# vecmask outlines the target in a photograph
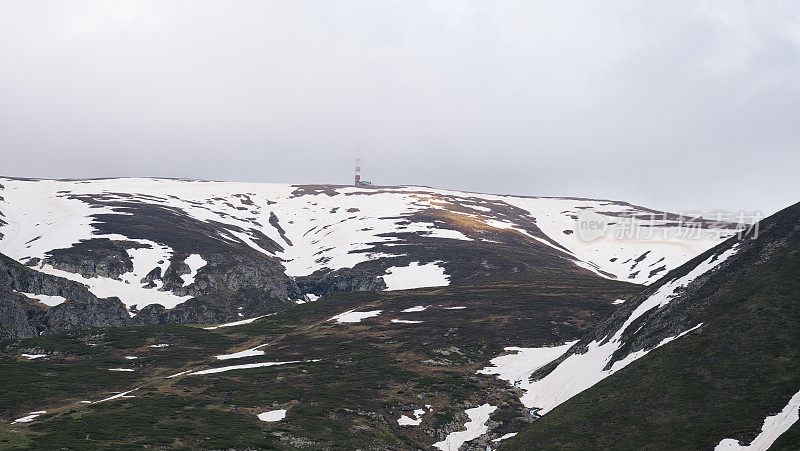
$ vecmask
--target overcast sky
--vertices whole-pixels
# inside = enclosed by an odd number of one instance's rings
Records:
[[[482,192],[611,198],[674,211],[723,208],[772,212],[800,200],[800,1],[717,1],[480,1],[196,1],[0,1],[0,175],[46,177],[155,176],[294,183],[351,183],[355,145],[361,142],[364,177],[380,184],[417,184]]]

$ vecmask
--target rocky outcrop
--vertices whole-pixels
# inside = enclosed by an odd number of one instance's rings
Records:
[[[160,267],[157,267],[152,270],[140,281],[144,286],[148,288],[152,288],[156,287],[155,280],[162,280],[162,272]]]
[[[130,324],[130,317],[123,303],[117,297],[105,298],[92,297],[80,302],[65,302],[49,309],[43,317],[43,321],[46,333],[53,333],[71,329],[93,327],[123,326]]]
[[[128,324],[130,319],[125,307],[118,298],[107,298],[99,299],[81,284],[58,277],[41,273],[18,263],[4,255],[0,254],[0,332],[0,336],[21,338],[54,333],[65,330],[88,327],[119,326]],[[67,301],[54,307],[47,307],[19,293],[39,294],[64,297]]]
[[[294,300],[303,298],[301,290],[293,280],[285,275],[281,266],[276,262],[263,256],[250,252],[238,253],[233,252],[202,254],[207,263],[200,268],[191,283],[184,286],[184,281],[181,276],[190,272],[188,267],[184,262],[186,255],[175,255],[161,280],[164,284],[162,289],[170,291],[179,296],[191,296],[193,299],[179,305],[170,311],[151,306],[142,309],[137,316],[137,321],[154,321],[158,323],[212,323],[236,319],[239,313],[252,316],[273,312],[288,305],[292,305]],[[143,282],[152,282],[157,274],[151,273]]]
[[[345,268],[334,271],[327,272],[317,271],[313,275],[294,278],[297,285],[303,293],[311,293],[319,295],[331,292],[374,291],[380,291],[386,289],[386,285],[382,277],[370,273],[365,271],[351,268]]]
[[[28,322],[28,311],[32,308],[23,299],[23,298],[7,289],[0,288],[0,339],[15,338],[25,338],[32,337],[37,335],[37,330]]]
[[[162,305],[156,304],[152,304],[142,308],[132,320],[134,325],[165,324],[211,324],[220,323],[228,320],[236,314],[222,306],[209,305],[197,299],[191,299],[169,310],[165,309]]]
[[[118,279],[122,274],[133,270],[133,264],[127,250],[146,247],[148,246],[134,241],[124,241],[110,240],[106,238],[96,238],[88,240],[82,240],[69,248],[52,250],[43,262],[51,265],[56,269],[79,274],[87,278],[102,277]]]

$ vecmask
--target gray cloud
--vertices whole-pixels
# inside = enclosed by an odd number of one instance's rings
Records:
[[[796,2],[599,1],[587,2],[346,1],[224,2],[46,2],[0,1],[0,174],[45,177],[158,176],[285,182],[350,183],[355,143],[362,142],[365,177],[383,184],[419,184],[486,192],[607,197],[673,210],[724,208],[773,211],[800,200],[797,170],[800,165],[800,5]]]

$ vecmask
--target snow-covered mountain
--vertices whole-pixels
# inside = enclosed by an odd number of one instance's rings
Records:
[[[800,206],[791,207],[739,235],[731,224],[685,218],[615,201],[501,196],[409,187],[366,188],[137,179],[59,181],[2,179],[0,194],[0,358],[2,366],[0,433],[40,448],[114,447],[119,445],[258,448],[443,449],[606,448],[727,448],[750,442],[757,450],[773,445],[794,450],[800,432],[797,415],[800,383],[797,287]]]
[[[695,448],[740,449],[739,441],[752,444],[750,449],[766,449],[797,421],[800,402],[800,381],[795,360],[800,341],[797,288],[798,272],[797,251],[800,240],[800,203],[780,212],[746,231],[741,237],[733,237],[678,268],[621,305],[619,309],[582,340],[541,348],[508,348],[509,353],[496,358],[480,374],[494,374],[522,389],[521,403],[548,420],[534,423],[529,433],[515,439],[513,446],[538,448],[557,439],[564,447],[580,449],[588,445],[576,431],[603,418],[605,425],[592,437],[591,442],[601,447],[639,448],[645,446],[660,449]],[[631,365],[639,359],[648,361],[642,365]],[[663,428],[669,435],[653,432]],[[637,417],[635,426],[628,420]],[[624,445],[617,440],[625,436]],[[600,384],[607,377],[611,382]]]
[[[465,283],[540,268],[552,268],[559,271],[588,271],[601,276],[645,285],[735,233],[731,224],[677,216],[615,201],[571,198],[520,197],[470,193],[408,186],[365,188],[345,186],[243,183],[158,179],[45,180],[0,178],[0,252],[41,272],[83,283],[99,298],[116,296],[134,313],[155,303],[169,309],[204,296],[228,296],[234,303],[221,316],[263,313],[266,300],[301,304],[327,292],[384,289],[394,290]],[[577,219],[599,220],[606,232],[590,241],[575,228]],[[192,320],[212,322],[221,318],[197,318]],[[253,288],[262,294],[253,302]],[[163,315],[163,309],[146,313]]]

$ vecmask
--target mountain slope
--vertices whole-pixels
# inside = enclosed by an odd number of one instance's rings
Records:
[[[490,195],[409,187],[360,188],[322,185],[284,185],[156,179],[40,180],[1,178],[0,183],[0,251],[40,271],[82,283],[99,298],[117,296],[139,323],[189,322],[210,323],[274,312],[333,291],[391,290],[495,280],[546,269],[558,274],[581,273],[645,284],[733,234],[733,224],[682,217],[614,201],[566,198],[534,198]],[[584,241],[575,231],[576,220],[589,214],[601,219],[610,232],[594,241]],[[630,237],[620,233],[631,227],[647,233]]]
[[[754,441],[768,417],[779,414],[800,390],[800,203],[760,222],[757,238],[732,239],[676,270],[637,299],[633,299],[568,352],[550,364],[532,372],[535,381],[525,387],[529,390],[523,397],[546,414],[505,444],[508,449],[569,448],[619,448],[623,449],[710,448]],[[764,449],[783,432],[769,421],[765,433],[755,441],[756,448]],[[594,374],[593,379],[575,386],[572,380],[586,380],[585,374],[568,373],[577,367]],[[792,441],[792,430],[782,441],[784,447],[796,448],[800,443]],[[686,284],[674,284],[694,274],[700,273]],[[554,390],[553,383],[561,376],[563,387]],[[587,367],[576,364],[582,361],[595,361]],[[788,411],[796,416],[797,404]]]
[[[24,338],[38,335],[44,331],[52,333],[79,327],[121,326],[128,323],[129,317],[124,305],[116,298],[97,298],[83,285],[69,280],[38,272],[22,265],[0,253],[0,339],[14,337]]]
[[[614,300],[631,296],[640,286],[581,272],[554,278],[555,273],[544,271],[515,279],[410,291],[331,293],[314,302],[300,304],[250,322],[222,327],[199,327],[173,324],[79,330],[21,340],[0,341],[0,438],[0,449],[17,442],[44,449],[118,448],[122,446],[228,449],[426,449],[462,428],[469,409],[488,403],[498,407],[492,418],[493,428],[521,429],[529,414],[502,380],[475,377],[475,372],[510,343],[533,346],[577,338],[615,310]],[[286,418],[275,422],[259,421],[259,413],[286,409]],[[400,418],[413,416],[424,408],[417,425],[400,422]],[[17,419],[44,411],[30,421],[13,423]]]

